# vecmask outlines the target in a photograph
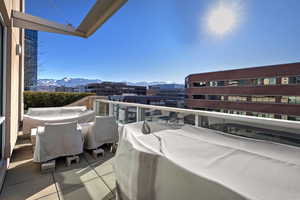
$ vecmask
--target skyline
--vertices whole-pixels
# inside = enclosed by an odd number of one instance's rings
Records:
[[[75,77],[113,81],[129,81],[133,82],[146,81],[168,81],[182,83],[188,74],[277,64],[299,62],[300,42],[300,23],[296,20],[292,20],[300,17],[297,11],[300,7],[300,2],[293,0],[282,2],[267,0],[263,2],[245,0],[234,3],[235,11],[235,26],[231,31],[221,36],[215,35],[207,30],[207,15],[219,5],[221,1],[203,1],[189,0],[187,4],[179,0],[153,1],[144,1],[131,0],[110,19],[90,39],[83,39],[48,33],[39,32],[39,50],[44,53],[40,57],[39,63],[43,63],[39,72],[38,78],[47,78],[60,79],[64,77]],[[64,18],[52,9],[41,10],[42,4],[36,0],[28,0],[27,12],[39,16],[62,23]],[[72,3],[72,10],[65,13],[74,26],[87,11],[92,2],[84,1],[76,1],[76,6]],[[53,0],[61,10],[66,10],[67,0],[59,2]],[[232,6],[234,2],[230,0],[221,2],[227,6]],[[50,7],[45,1],[46,6]]]

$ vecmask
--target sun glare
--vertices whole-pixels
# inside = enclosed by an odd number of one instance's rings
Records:
[[[222,35],[228,32],[232,31],[232,30],[236,24],[236,14],[234,11],[234,9],[229,7],[222,4],[219,5],[219,6],[211,10],[209,14],[208,15],[208,27],[209,31],[213,33],[218,35]]]

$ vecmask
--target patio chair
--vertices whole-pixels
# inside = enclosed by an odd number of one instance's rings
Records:
[[[39,162],[39,163],[48,161],[59,157],[66,156],[70,156],[79,154],[83,152],[83,138],[81,132],[77,127],[77,122],[70,122],[66,123],[62,123],[48,124],[46,123],[44,127],[38,127],[36,137],[36,144],[34,154],[34,162]]]
[[[115,144],[118,140],[118,125],[114,117],[104,116],[96,116],[95,122],[91,123],[89,124],[91,124],[88,131],[86,131],[85,136],[85,143],[84,145],[85,149],[90,149],[90,150],[99,148],[101,145],[111,143]]]

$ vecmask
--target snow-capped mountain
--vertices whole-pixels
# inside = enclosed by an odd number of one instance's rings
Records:
[[[146,82],[127,82],[126,81],[127,85],[140,86],[148,86],[153,85],[168,84],[175,84],[175,82],[166,82],[162,81],[148,82],[144,81]]]
[[[38,87],[57,87],[62,86],[69,87],[73,87],[81,85],[86,85],[92,83],[101,83],[102,81],[98,79],[92,79],[78,78],[74,78],[66,77],[64,78],[59,80],[55,79],[39,79],[38,82]],[[152,82],[145,82],[147,81],[141,82],[133,82],[121,81],[128,85],[141,86],[146,86],[146,87],[151,85],[170,84],[177,84],[174,82],[166,82],[162,81]],[[179,84],[177,85],[181,85],[183,84]]]
[[[73,87],[81,85],[86,85],[90,83],[101,83],[102,81],[98,79],[94,79],[76,78],[72,78],[66,77],[64,78],[59,80],[53,79],[39,79],[38,82],[38,86],[60,86]]]

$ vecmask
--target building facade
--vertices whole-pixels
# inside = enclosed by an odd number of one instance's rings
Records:
[[[27,90],[35,90],[35,89],[37,85],[37,66],[38,58],[37,54],[38,50],[38,32],[34,30],[25,30],[25,49],[24,68],[24,81],[25,81],[24,85],[24,89]]]
[[[107,96],[116,95],[131,94],[142,95],[146,95],[146,87],[142,86],[135,86],[127,85],[126,83],[108,82],[103,82],[101,83],[96,83],[88,84],[86,87],[85,91],[88,92],[95,93],[99,96]]]
[[[183,85],[177,84],[159,84],[157,85],[152,85],[148,87],[147,91],[147,95],[152,96],[162,96],[169,97],[184,98],[185,96],[185,89]]]
[[[284,64],[269,66],[257,67],[233,70],[195,74],[187,76],[185,80],[186,94],[186,105],[188,108],[201,110],[216,111],[227,113],[282,119],[300,121],[300,63],[292,63],[290,64]]]
[[[114,96],[109,96],[108,100],[117,101],[132,103],[135,103],[151,105],[163,106],[172,107],[183,108],[184,104],[184,102],[182,98],[176,97],[172,97],[172,98],[164,96],[156,96],[138,95],[140,96],[134,95],[112,95]]]
[[[23,91],[24,81],[23,76],[24,68],[24,30],[12,26],[12,15],[11,17],[12,10],[23,12],[24,10],[24,1],[20,0],[5,0],[0,2],[0,79],[0,187],[1,187],[8,164],[16,141],[23,114]]]

